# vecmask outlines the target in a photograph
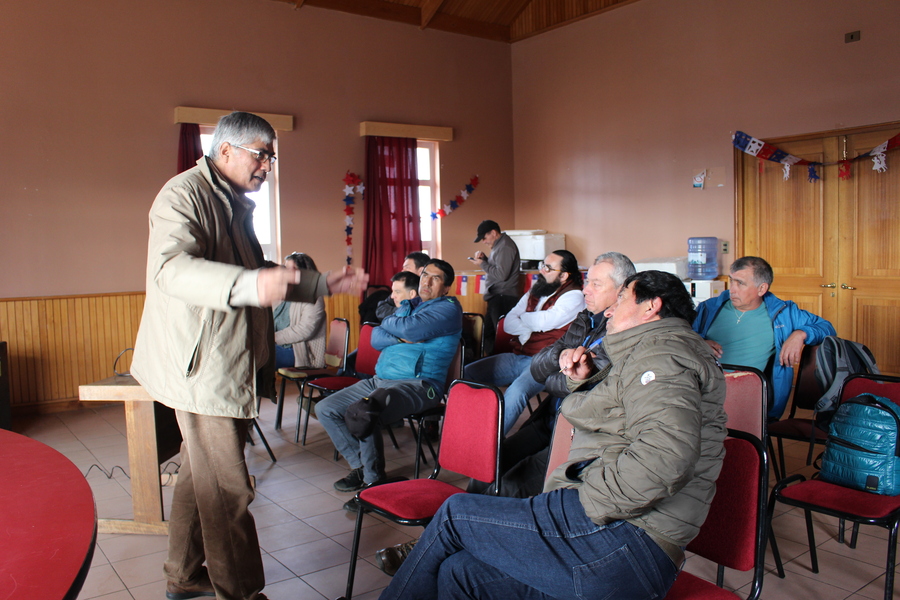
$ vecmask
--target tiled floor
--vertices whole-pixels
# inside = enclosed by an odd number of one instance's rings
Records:
[[[293,444],[293,426],[296,404],[288,398],[285,430],[273,431],[274,405],[264,401],[260,423],[279,461],[273,465],[261,444],[248,448],[248,465],[257,482],[257,496],[251,508],[256,519],[266,572],[266,593],[271,600],[317,600],[337,598],[344,590],[355,517],[340,507],[352,495],[335,492],[331,484],[347,472],[345,461],[333,462],[333,446],[318,422],[311,418],[308,446]],[[862,527],[857,550],[837,543],[835,519],[817,518],[820,574],[810,572],[803,513],[779,507],[773,524],[788,575],[784,580],[774,575],[770,552],[762,596],[766,600],[814,598],[818,600],[857,599],[882,599],[887,532],[873,527]],[[132,515],[123,407],[118,405],[16,420],[14,429],[61,451],[85,473],[96,463],[112,474],[110,479],[95,467],[86,475],[93,489],[99,517],[129,519]],[[78,599],[131,600],[159,600],[165,598],[162,565],[166,551],[166,536],[100,534],[90,573]],[[367,517],[361,544],[354,597],[363,600],[377,598],[390,579],[374,566],[374,552],[381,547],[409,540],[422,531]],[[399,451],[386,442],[389,475],[413,476],[414,442],[408,428],[396,430]],[[726,587],[745,597],[749,590],[750,574],[728,571],[725,578]],[[714,580],[715,568],[699,557],[688,558],[687,570]],[[787,447],[789,468],[801,467],[805,449],[796,445]],[[441,479],[464,485],[460,477],[444,472]],[[172,487],[162,488],[167,509],[171,500]],[[175,470],[174,463],[163,467],[167,473]]]

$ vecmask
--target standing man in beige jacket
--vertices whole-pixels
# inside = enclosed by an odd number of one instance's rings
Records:
[[[324,274],[285,268],[266,262],[252,225],[253,203],[244,194],[260,189],[275,161],[273,128],[261,117],[237,111],[219,120],[209,156],[202,157],[195,167],[173,178],[164,186],[151,207],[145,306],[135,348],[131,372],[154,399],[174,409],[182,435],[181,464],[169,522],[169,551],[164,567],[169,600],[214,597],[224,600],[263,600],[264,575],[255,523],[248,506],[254,497],[244,457],[244,445],[250,419],[257,417],[256,397],[270,395],[274,372],[274,326],[270,307],[285,299],[310,302],[331,292],[356,291],[365,286],[367,276],[348,270]]]

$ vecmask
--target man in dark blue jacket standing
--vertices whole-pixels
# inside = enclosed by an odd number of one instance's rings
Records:
[[[334,483],[336,491],[353,492],[384,479],[384,455],[380,429],[360,441],[350,433],[344,420],[347,408],[359,399],[367,397],[378,388],[388,391],[388,402],[381,416],[381,423],[391,423],[437,405],[443,397],[447,372],[459,345],[462,328],[462,308],[455,298],[446,296],[456,278],[452,266],[443,260],[431,259],[421,274],[418,294],[422,302],[414,307],[406,300],[372,332],[372,346],[382,352],[376,365],[376,375],[330,396],[316,406],[317,415],[338,450],[350,464],[350,474]]]

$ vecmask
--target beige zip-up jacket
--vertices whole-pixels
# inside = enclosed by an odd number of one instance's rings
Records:
[[[207,157],[202,157],[197,166],[174,177],[160,191],[151,207],[145,304],[131,368],[132,374],[154,399],[171,408],[199,414],[239,418],[256,418],[256,396],[273,397],[274,367],[274,328],[271,309],[258,307],[255,270],[272,264],[266,262],[252,228],[252,202],[234,191]],[[312,271],[301,271],[301,283],[289,290],[289,300],[314,302],[317,296],[327,295],[326,277]]]

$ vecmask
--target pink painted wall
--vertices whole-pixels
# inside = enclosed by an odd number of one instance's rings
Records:
[[[144,290],[148,209],[159,188],[174,174],[179,126],[173,125],[173,108],[180,105],[289,114],[296,116],[296,131],[280,134],[278,151],[281,182],[282,249],[310,252],[323,270],[341,267],[345,253],[342,178],[347,170],[364,171],[364,139],[359,137],[359,122],[368,120],[454,127],[455,141],[441,145],[442,175],[446,202],[476,173],[482,181],[472,201],[443,221],[446,259],[464,269],[478,221],[488,216],[511,224],[514,219],[510,49],[508,45],[309,7],[296,10],[289,4],[264,0],[68,1],[6,3],[0,12],[0,135],[5,151],[0,170],[5,183],[0,202],[0,298]],[[358,217],[354,236],[357,264],[362,258],[362,219]]]
[[[585,263],[601,252],[618,249],[634,259],[686,255],[686,237],[715,236],[734,241],[734,188],[731,134],[738,129],[762,139],[900,120],[900,49],[895,28],[900,19],[900,2],[889,0],[850,2],[843,0],[679,0],[643,0],[512,45],[516,211],[516,227],[567,233],[567,246]],[[692,190],[691,177],[703,169],[710,171],[706,189]],[[861,41],[845,45],[844,33],[861,30]]]

